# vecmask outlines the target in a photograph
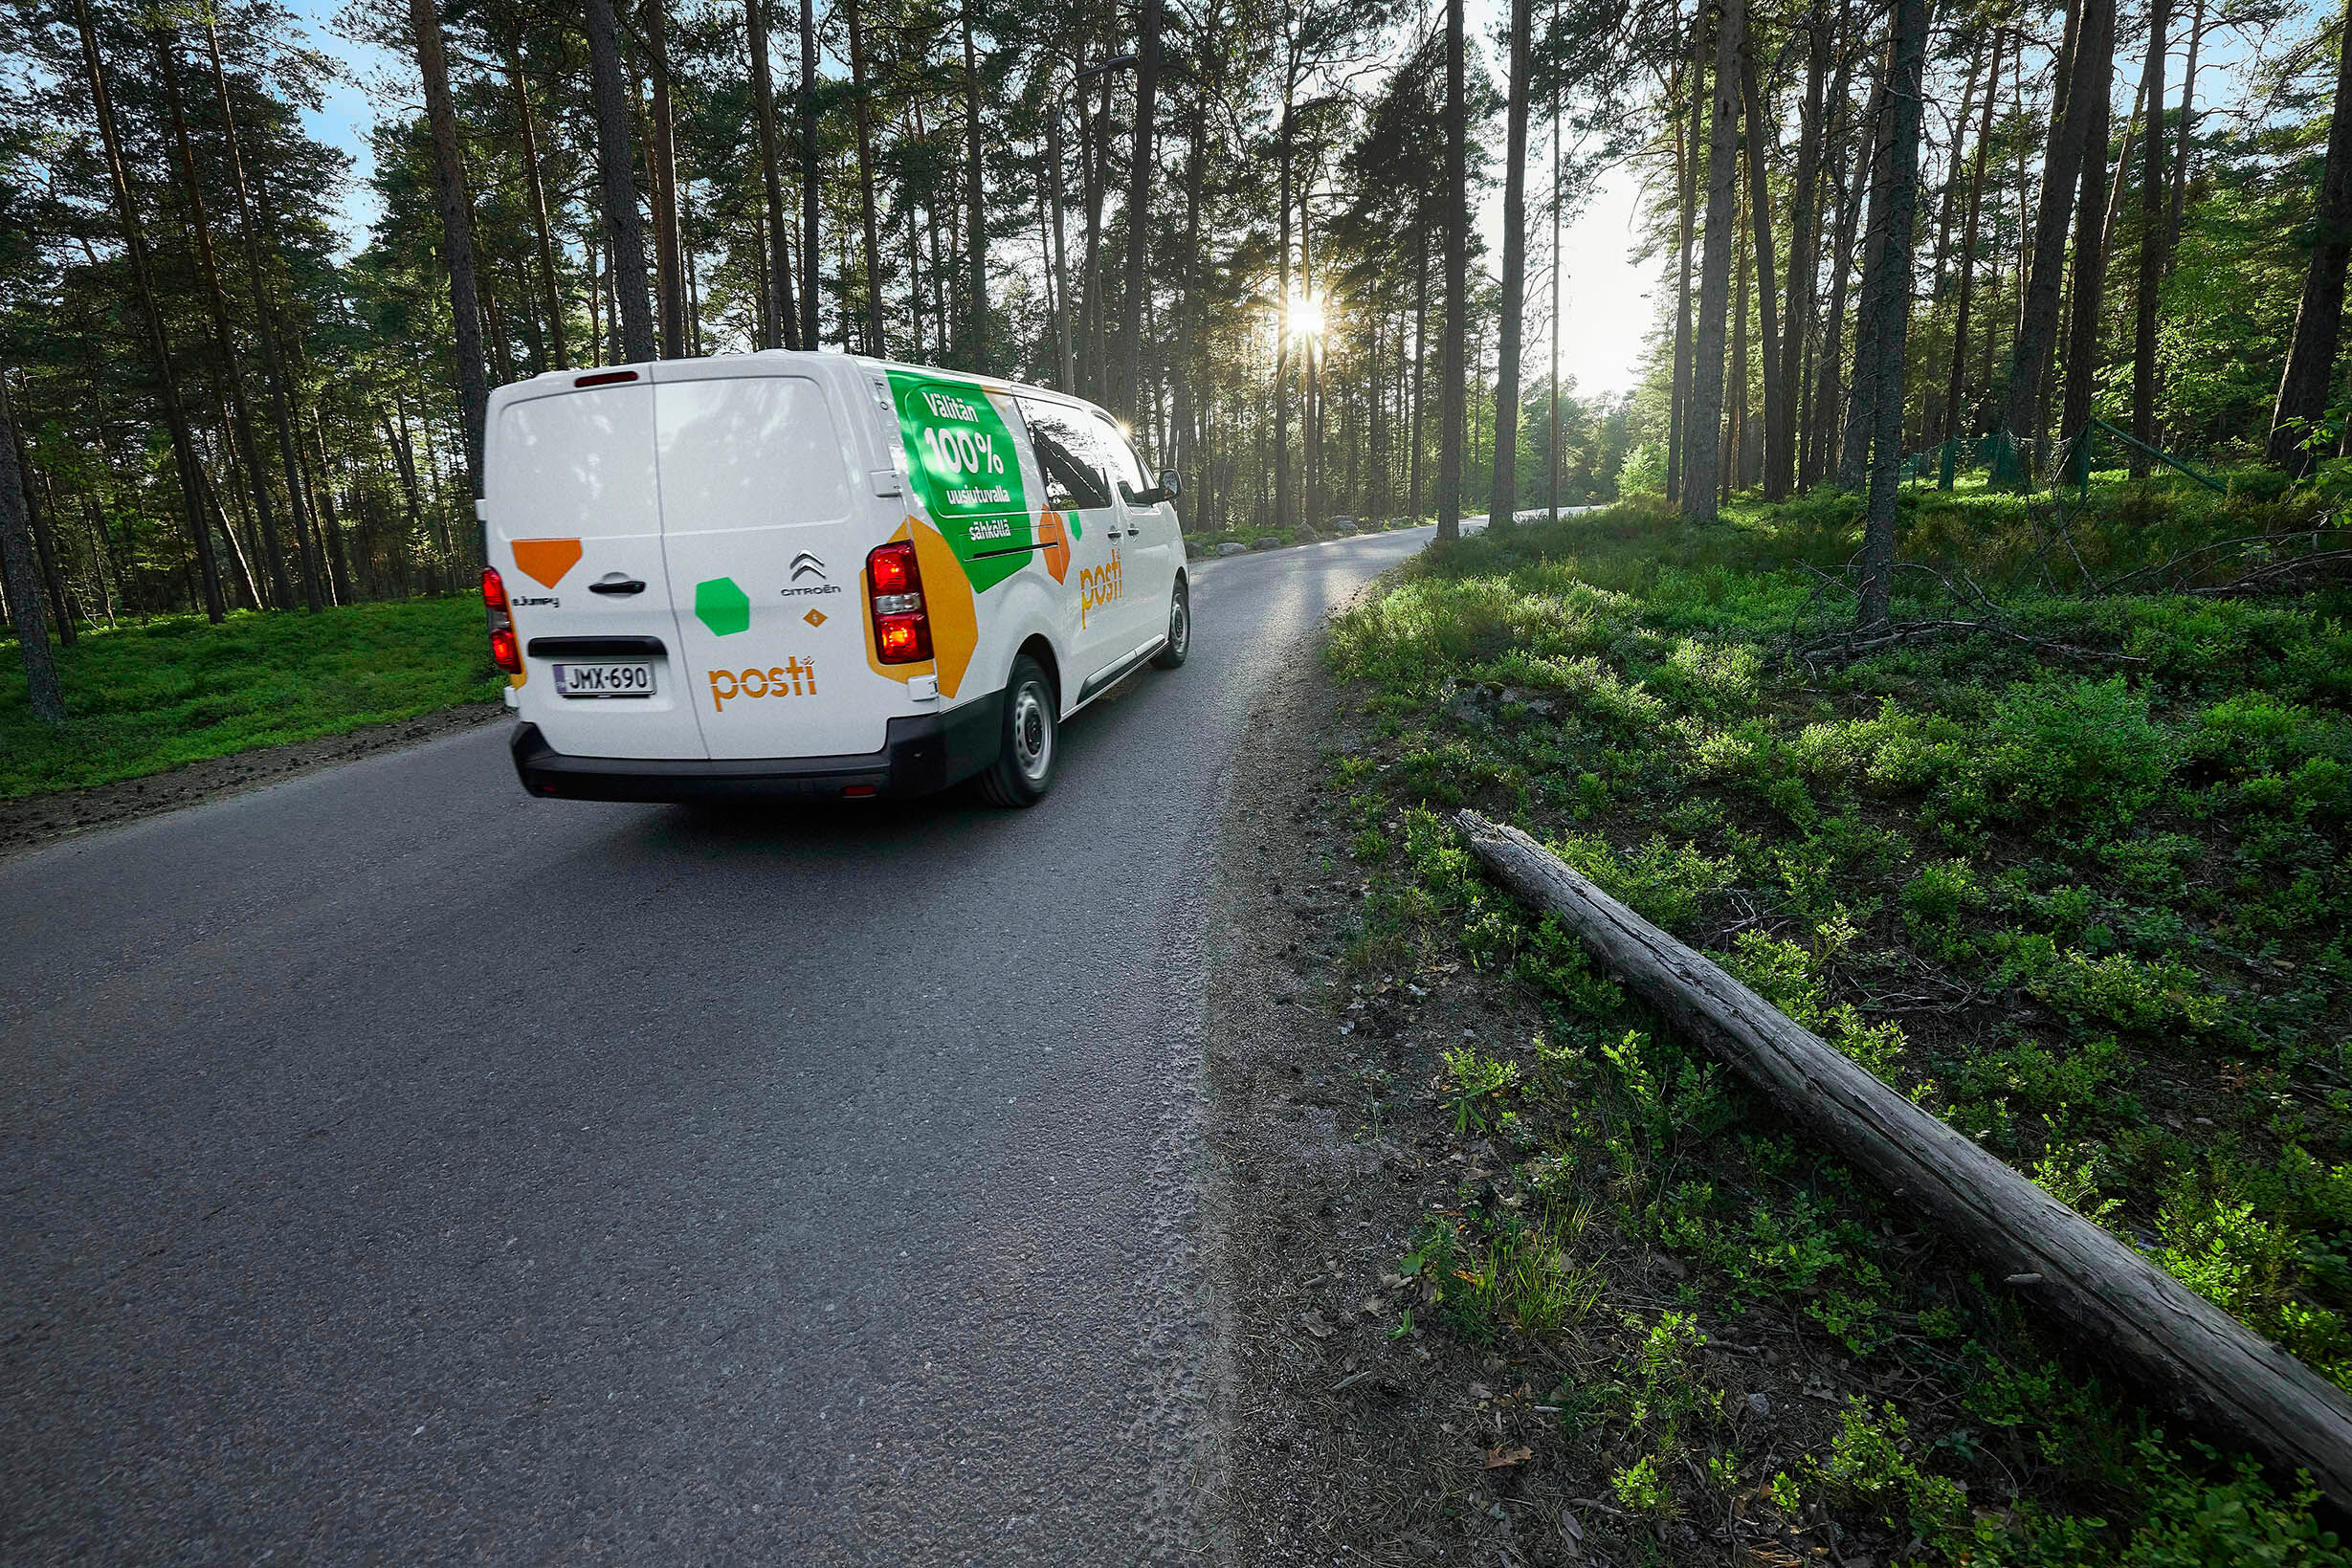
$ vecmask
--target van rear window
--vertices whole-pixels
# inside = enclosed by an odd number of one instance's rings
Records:
[[[694,518],[703,526],[723,525],[720,519],[740,519],[743,525],[811,522],[845,519],[851,510],[848,455],[836,432],[821,387],[804,377],[748,376],[659,383],[655,391],[662,497],[669,515]]]

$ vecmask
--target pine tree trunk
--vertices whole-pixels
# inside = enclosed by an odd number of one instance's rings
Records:
[[[1968,74],[1959,113],[1953,121],[1952,144],[1945,161],[1946,171],[1939,206],[1938,230],[1933,263],[1933,282],[1929,298],[1940,303],[1944,297],[1950,236],[1962,176],[1962,155],[1967,124],[1983,68],[1986,38],[1982,33],[1971,47]]]
[[[1808,14],[1808,69],[1796,169],[1791,191],[1790,250],[1779,374],[1791,429],[1786,440],[1786,466],[1782,472],[1785,488],[1802,483],[1802,451],[1808,433],[1805,355],[1813,329],[1818,281],[1820,152],[1826,132],[1824,94],[1831,58],[1831,42],[1826,0],[1814,0]]]
[[[2085,10],[2113,0],[2070,0],[2061,71],[2061,88],[2045,163],[2030,263],[2026,271],[2017,335],[2013,343],[2004,428],[2021,444],[2038,441],[2045,424],[2042,385],[2057,332],[2070,209],[2077,190],[2093,97],[2104,101],[2107,85],[2104,77],[2088,82],[2077,79],[2082,51],[2077,48]]]
[[[1866,507],[1856,627],[1863,629],[1884,626],[1890,617],[1904,398],[1904,354],[1915,273],[1913,253],[1924,69],[1929,29],[1927,0],[1896,0],[1890,97],[1887,230],[1874,290],[1885,304],[1877,316],[1875,337],[1856,348],[1877,361],[1868,500]]]
[[[1771,502],[1786,498],[1792,486],[1795,468],[1788,406],[1789,385],[1777,371],[1782,362],[1774,248],[1767,172],[1776,137],[1767,133],[1772,123],[1764,113],[1752,43],[1742,54],[1742,87],[1747,127],[1748,202],[1753,232],[1759,323],[1758,351],[1762,372],[1764,432],[1762,478],[1764,499]]]
[[[1826,322],[1808,424],[1810,440],[1800,460],[1799,487],[1809,488],[1836,464],[1847,304],[1852,270],[1853,243],[1862,203],[1862,182],[1853,176],[1851,81],[1854,55],[1841,50],[1829,100],[1837,106],[1837,123],[1828,140],[1836,152],[1827,178],[1833,200],[1835,227],[1831,241],[1829,297],[1823,318]],[[1841,3],[1841,22],[1848,9]]]
[[[1749,368],[1748,364],[1748,327],[1751,248],[1743,229],[1736,244],[1734,298],[1730,315],[1731,328],[1730,367],[1727,384],[1728,409],[1720,434],[1719,450],[1719,504],[1727,503],[1733,492],[1745,484],[1752,442],[1748,417]],[[1739,204],[1743,217],[1747,200],[1742,194]]]
[[[966,240],[968,279],[967,362],[970,369],[986,375],[990,369],[989,317],[987,272],[987,234],[981,118],[981,92],[972,12],[973,0],[962,0],[961,12],[963,37],[967,204]],[[1150,0],[1145,69],[1156,85],[1158,58],[1158,0]],[[1150,110],[1139,108],[1139,123],[1148,123]],[[1146,104],[1151,89],[1141,88]]]
[[[2113,74],[2114,0],[2087,0],[2076,49],[2084,66],[2077,80],[2101,84],[2085,101],[2084,145],[2073,257],[2073,289],[2068,310],[2064,401],[2057,434],[2060,440],[2077,439],[2085,433],[2091,414],[2098,362],[2099,329],[2103,321],[2108,236],[2114,192],[2109,189],[2107,161],[2111,131],[2111,112],[2104,85]],[[2119,161],[2118,173],[2128,165],[2128,126],[2126,155]]]
[[[1143,311],[1147,281],[1146,266],[1151,210],[1156,97],[1160,66],[1162,0],[1141,0],[1141,42],[1136,68],[1136,104],[1127,197],[1127,242],[1122,305],[1121,346],[1115,409],[1132,423],[1141,424]]]
[[[801,348],[812,352],[820,346],[820,259],[823,254],[820,231],[820,148],[817,99],[819,50],[813,0],[801,0],[799,18],[801,75],[797,98],[802,208],[801,224]]]
[[[144,231],[141,224],[86,0],[77,0],[76,11],[85,67],[133,279],[147,329],[147,347],[173,448],[190,541],[198,566],[198,595],[209,620],[217,625],[225,618],[225,607],[217,559],[205,508],[203,474],[172,361],[166,329],[153,288]]]
[[[2310,254],[2298,312],[2275,403],[2267,451],[2268,461],[2303,475],[2312,462],[2302,444],[2325,416],[2344,306],[2347,260],[2352,258],[2352,16],[2345,21],[2319,199],[2309,232]]]
[[[271,605],[281,608],[290,606],[293,599],[274,507],[259,466],[259,450],[255,438],[243,376],[211,240],[209,214],[203,198],[201,179],[189,131],[179,76],[175,38],[160,26],[154,41],[175,146],[179,154],[183,191],[200,276],[203,279],[216,347],[227,376],[229,400],[237,447],[244,459],[258,522]]]
[[[1289,412],[1291,263],[1291,222],[1294,194],[1293,106],[1286,99],[1278,131],[1277,165],[1278,234],[1274,399],[1274,526],[1286,527],[1291,520],[1292,479],[1289,453]],[[1090,194],[1089,237],[1090,264],[1094,242],[1094,226]],[[1426,290],[1426,258],[1423,264]]]
[[[1408,468],[1409,472],[1409,517],[1417,523],[1420,519],[1425,445],[1424,425],[1429,283],[1429,235],[1426,218],[1416,224],[1418,246],[1416,269],[1416,301],[1411,377]]]
[[[2162,126],[2169,0],[2151,0],[2150,33],[2142,89],[2148,107],[2148,125],[2143,137],[2143,179],[2141,208],[2142,224],[2136,305],[2135,357],[2132,400],[2132,424],[2135,439],[2153,447],[2156,443],[2156,338],[2161,288],[2165,269],[2165,188]],[[2133,477],[2146,477],[2151,461],[2144,451],[2135,449],[2129,457]]]
[[[1943,436],[1946,441],[1962,439],[1965,430],[1965,364],[1984,189],[2005,34],[1996,30],[1991,40],[1991,55],[1971,169],[1959,263],[1952,349],[1948,378]]]
[[[1719,435],[1724,402],[1724,353],[1736,222],[1737,132],[1740,57],[1745,32],[1745,0],[1721,0],[1715,50],[1708,166],[1708,197],[1696,341],[1691,416],[1685,454],[1681,514],[1686,519],[1711,523],[1719,514]]]
[[[644,363],[659,358],[650,302],[632,148],[631,117],[611,0],[584,0],[584,21],[591,57],[591,85],[597,129],[598,190],[607,241],[609,281],[619,324],[620,358],[629,363]]]
[[[1692,268],[1696,228],[1699,137],[1706,104],[1708,38],[1705,25],[1710,0],[1694,0],[1686,88],[1678,97],[1676,137],[1678,214],[1676,315],[1667,456],[1667,499],[1678,504],[1690,440],[1690,399],[1693,355]],[[1558,202],[1560,169],[1556,133],[1553,176],[1555,220],[1553,312],[1556,318],[1559,307]],[[1552,376],[1556,382],[1558,361],[1555,342]],[[1557,417],[1547,444],[1556,444]],[[1556,490],[1556,461],[1549,464],[1555,475],[1552,491]],[[1555,494],[1547,504],[1556,515]],[[1557,129],[1556,90],[1553,115]]]
[[[2196,0],[2186,56],[2171,181],[2165,252],[2167,274],[2177,251],[2184,218],[2194,108],[2195,88],[2203,34],[2206,29],[2207,0]]]
[[[1878,391],[1877,378],[1882,363],[1871,349],[1882,326],[1880,315],[1885,306],[1873,282],[1883,276],[1879,262],[1887,235],[1892,186],[1890,132],[1893,124],[1888,86],[1891,59],[1889,65],[1880,72],[1868,119],[1869,180],[1868,216],[1863,238],[1863,287],[1856,314],[1853,377],[1837,468],[1838,482],[1843,489],[1859,490],[1866,484]]]
[[[211,16],[205,17],[208,53],[222,116],[221,126],[237,209],[241,240],[289,504],[289,518],[299,540],[305,607],[314,613],[325,607],[321,560],[306,520],[310,508],[292,415],[287,370],[274,304],[268,297],[254,200],[249,190],[230,90]]]
[[[666,12],[668,0],[643,0],[644,38],[652,88],[652,136],[648,156],[657,274],[661,352],[667,358],[690,357],[676,166],[675,113],[671,91]]]
[[[28,477],[19,469],[17,437],[6,396],[5,370],[0,368],[0,584],[4,584],[27,678],[29,709],[35,721],[50,725],[63,725],[67,716],[51,640],[30,524]]]
[[[519,29],[506,39],[505,64],[518,117],[521,158],[539,261],[542,311],[547,323],[555,368],[567,369],[570,365],[555,255],[537,140],[536,118],[521,67]]]
[[[1526,147],[1529,109],[1532,0],[1512,0],[1510,15],[1510,77],[1508,93],[1502,275],[1495,408],[1495,443],[1488,508],[1489,527],[1507,526],[1515,518],[1518,499],[1517,457],[1522,321],[1524,305]]]
[[[54,510],[54,487],[47,511],[34,482],[35,475],[22,430],[10,408],[5,369],[0,367],[0,438],[8,439],[14,449],[26,521],[32,539],[38,576],[45,594],[51,621],[61,646],[70,648],[76,645],[77,633],[66,586],[59,571],[57,547],[48,512]]]
[[[1447,0],[1447,160],[1445,180],[1446,314],[1442,347],[1440,460],[1436,538],[1441,544],[1458,538],[1461,507],[1465,399],[1463,377],[1469,305],[1467,295],[1468,215],[1466,161],[1467,130],[1464,0]]]
[[[470,210],[443,41],[435,0],[410,0],[410,20],[423,85],[433,151],[433,174],[446,267],[449,275],[468,479],[473,496],[481,496],[481,451],[488,387],[477,297]]]
[[[745,0],[747,51],[750,62],[765,215],[764,240],[766,248],[763,347],[799,349],[801,342],[788,246],[780,167],[780,139],[777,122],[766,0]]]

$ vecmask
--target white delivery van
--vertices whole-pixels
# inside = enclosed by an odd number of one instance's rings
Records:
[[[999,805],[1032,804],[1054,783],[1059,723],[1147,660],[1174,669],[1188,651],[1190,618],[1173,472],[1148,482],[1135,450],[1107,413],[1072,396],[979,377],[837,354],[766,352],[542,375],[491,393],[484,457],[485,596],[492,646],[519,717],[513,759],[527,792],[561,798],[665,801],[741,795],[889,796],[935,791],[970,777]]]

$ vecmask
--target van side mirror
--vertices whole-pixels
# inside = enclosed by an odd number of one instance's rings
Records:
[[[1175,499],[1181,493],[1182,485],[1181,476],[1175,470],[1162,470],[1157,486],[1138,491],[1121,480],[1118,483],[1121,495],[1129,505],[1140,507],[1155,506]]]

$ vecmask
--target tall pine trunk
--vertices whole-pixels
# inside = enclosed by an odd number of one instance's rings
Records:
[[[747,47],[750,61],[764,203],[767,308],[764,313],[763,347],[801,348],[800,322],[797,315],[781,180],[780,146],[770,56],[770,34],[766,14],[767,0],[745,0]]]
[[[1446,313],[1442,349],[1440,458],[1437,525],[1438,541],[1451,541],[1459,536],[1464,454],[1465,343],[1468,324],[1467,272],[1468,241],[1465,0],[1448,0],[1445,210]]]
[[[205,503],[203,472],[172,361],[167,332],[152,282],[150,259],[100,55],[87,0],[77,0],[76,13],[86,72],[134,285],[145,321],[148,354],[172,443],[190,542],[198,562],[198,594],[210,621],[217,624],[225,618],[225,608],[218,562]]]
[[[1691,417],[1686,443],[1681,511],[1686,519],[1711,523],[1719,514],[1718,487],[1720,475],[1719,435],[1724,401],[1724,350],[1736,225],[1737,127],[1739,101],[1739,62],[1745,32],[1745,0],[1721,0],[1715,48],[1708,166],[1708,196],[1695,351]]]
[[[2166,261],[2167,273],[2178,246],[2184,216],[2200,51],[2207,19],[2207,0],[2196,0],[2189,35],[2181,100],[2180,120],[2174,152],[2166,236]]]
[[[2347,260],[2352,260],[2352,16],[2348,16],[2342,29],[2342,42],[2319,204],[2308,232],[2309,259],[2294,333],[2275,401],[2267,451],[2268,460],[2304,474],[2311,464],[2302,443],[2325,417],[2344,307]]]
[[[1889,205],[1892,195],[1892,106],[1889,100],[1892,61],[1890,37],[1889,54],[1874,92],[1868,125],[1868,215],[1863,238],[1862,291],[1856,314],[1853,376],[1837,468],[1839,486],[1853,491],[1866,486],[1872,436],[1875,424],[1880,361],[1870,349],[1882,326],[1880,318],[1885,305],[1873,281],[1881,276],[1880,260],[1889,229]]]
[[[1826,0],[1813,0],[1807,19],[1808,46],[1807,82],[1801,117],[1798,157],[1791,195],[1789,257],[1779,376],[1793,428],[1809,423],[1802,419],[1806,405],[1805,353],[1815,320],[1818,276],[1820,154],[1826,133],[1824,94],[1831,57],[1831,38]],[[1787,438],[1784,485],[1800,484],[1802,434],[1792,428]]]
[[[481,496],[481,452],[488,386],[477,295],[470,210],[443,39],[434,0],[410,0],[410,18],[423,84],[433,153],[433,178],[450,287],[468,479],[473,497]]]
[[[1970,174],[1956,290],[1955,322],[1946,394],[1944,440],[1958,440],[1964,435],[1966,388],[1965,364],[1975,273],[1974,265],[1980,235],[1983,198],[2005,33],[1996,30],[1991,40],[1991,56]]]
[[[1510,77],[1508,94],[1502,275],[1495,408],[1495,443],[1488,508],[1489,528],[1512,522],[1518,499],[1517,456],[1526,242],[1525,222],[1526,148],[1529,110],[1532,0],[1512,0],[1510,18]]]
[[[802,183],[801,298],[801,348],[811,352],[819,348],[820,260],[822,254],[820,228],[820,155],[817,95],[819,50],[813,0],[801,0],[799,14],[801,75],[797,98],[799,148]]]
[[[241,240],[282,469],[286,482],[290,519],[299,542],[305,607],[314,613],[322,609],[328,597],[319,548],[313,538],[310,499],[300,455],[285,359],[274,302],[269,297],[253,196],[249,188],[230,89],[212,19],[208,12],[205,19],[208,53],[221,113],[221,129],[236,204]]]
[[[30,711],[36,720],[47,725],[63,725],[67,716],[51,641],[30,522],[30,475],[19,471],[17,439],[6,394],[5,369],[0,369],[0,585],[4,585],[27,679]]]
[[[2096,383],[2108,256],[2107,245],[2113,191],[2109,190],[2107,161],[2112,119],[2105,85],[2113,74],[2114,0],[2087,0],[2076,48],[2082,67],[2076,80],[2099,85],[2085,100],[2084,152],[2080,173],[2065,364],[2065,392],[2057,434],[2060,440],[2079,438],[2088,427]],[[2126,123],[2126,155],[2119,161],[2119,173],[2128,163],[2129,127]]]
[[[1121,344],[1115,409],[1131,422],[1141,425],[1143,315],[1154,153],[1154,121],[1161,49],[1162,0],[1141,0],[1141,44],[1136,68],[1136,103],[1127,196],[1127,244],[1122,303]]]
[[[2133,435],[2152,447],[2157,439],[2155,405],[2157,316],[2164,269],[2166,192],[2163,161],[2163,111],[2169,0],[2151,0],[2150,32],[2142,89],[2149,110],[2142,153],[2141,232],[2137,288],[2132,413]],[[2133,477],[2144,477],[2150,470],[2146,453],[2134,449],[2129,459]]]
[[[981,121],[981,93],[971,0],[962,0],[961,12],[965,91],[967,218],[966,240],[968,279],[967,296],[966,361],[969,368],[984,375],[989,371],[990,357],[986,240],[987,234]],[[1156,84],[1158,54],[1158,0],[1151,0],[1148,68]],[[1149,109],[1140,109],[1141,121],[1148,121]]]
[[[1697,178],[1700,161],[1698,147],[1707,97],[1707,16],[1710,0],[1695,0],[1685,83],[1676,113],[1678,224],[1676,310],[1669,423],[1666,483],[1669,502],[1679,502],[1689,440],[1693,336],[1692,267],[1697,219]],[[1557,316],[1559,269],[1558,242],[1559,157],[1556,144],[1553,176],[1555,221],[1553,310]],[[1556,445],[1557,418],[1546,445]],[[1555,350],[1551,374],[1556,382],[1558,359]],[[1556,513],[1556,495],[1546,503]]]
[[[236,448],[242,456],[257,519],[272,606],[289,607],[293,597],[278,529],[276,509],[262,472],[241,364],[212,244],[209,212],[203,198],[202,182],[188,126],[178,67],[176,40],[166,27],[159,27],[154,40],[174,144],[179,154],[189,223],[195,241],[195,253],[212,324],[215,344],[225,371]]]
[[[621,359],[633,364],[657,359],[632,159],[629,108],[612,0],[585,0],[583,15],[591,56],[591,88],[597,130],[598,190],[607,240],[608,273],[619,324]]]
[[[1886,306],[1877,315],[1874,338],[1857,343],[1857,352],[1876,360],[1872,448],[1856,625],[1862,629],[1883,627],[1890,617],[1904,398],[1904,356],[1915,271],[1913,254],[1924,65],[1929,29],[1927,0],[1896,0],[1894,14],[1886,233],[1872,286]]]
[[[519,30],[507,38],[505,59],[511,91],[517,109],[521,156],[539,263],[542,312],[546,320],[555,369],[568,369],[570,361],[558,273],[537,139],[536,117],[522,71]]]
[[[2083,52],[2078,46],[2084,11],[2101,5],[2112,7],[2112,0],[2070,0],[2058,99],[2045,163],[2030,261],[2027,267],[2017,333],[2012,348],[2004,427],[2021,444],[2038,441],[2047,423],[2041,389],[2056,338],[2071,208],[2077,190],[2094,96],[2103,102],[2108,86],[2104,77],[2089,83],[2078,79]]]
[[[1275,527],[1287,526],[1291,519],[1292,478],[1289,455],[1289,412],[1291,260],[1291,223],[1294,189],[1293,107],[1286,98],[1278,131],[1277,167],[1278,232],[1276,313],[1277,317],[1274,387],[1274,489]],[[1089,254],[1092,258],[1093,226],[1090,214]],[[1423,286],[1426,291],[1426,257],[1423,263]],[[1418,393],[1416,389],[1416,420],[1418,415]],[[1418,486],[1414,491],[1417,507]]]
[[[1742,89],[1747,129],[1748,201],[1754,242],[1759,324],[1758,350],[1762,371],[1764,431],[1762,473],[1763,494],[1767,501],[1786,499],[1792,486],[1794,472],[1788,382],[1775,372],[1781,362],[1780,331],[1767,166],[1776,137],[1767,134],[1770,122],[1765,115],[1752,44],[1742,52]]]

